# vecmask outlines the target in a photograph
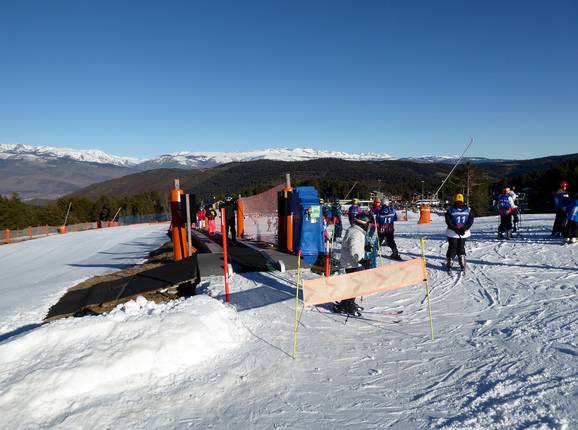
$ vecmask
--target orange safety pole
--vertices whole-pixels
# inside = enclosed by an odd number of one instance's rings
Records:
[[[293,216],[294,215],[291,214],[287,215],[287,247],[288,251],[293,251]]]
[[[225,208],[221,208],[221,225],[222,243],[224,259],[224,273],[225,291],[225,295],[226,303],[229,303],[229,293],[228,270],[228,261],[227,238],[227,232],[225,220]]]
[[[330,250],[329,241],[326,241],[326,249],[325,268],[325,277],[329,277],[330,275]],[[300,253],[302,251],[299,251],[299,255]]]
[[[28,233],[29,239],[32,239],[32,228],[30,225],[28,228]]]
[[[178,179],[175,182],[175,187],[171,192],[171,229],[174,257],[175,261],[179,261],[188,256],[188,244],[186,238],[186,229],[183,222],[180,217],[180,211],[182,203],[181,196],[185,193],[180,188],[180,183]]]
[[[11,232],[10,229],[6,229],[5,232],[5,244],[7,244],[11,243],[11,235],[10,237]]]
[[[287,212],[285,221],[286,223],[286,230],[287,250],[291,252],[294,250],[293,245],[293,215]],[[286,180],[285,187],[283,190],[285,199],[288,199],[288,193],[292,192],[291,182],[290,179],[290,175],[286,173]],[[289,205],[287,201],[287,209],[289,209]]]
[[[243,237],[244,233],[244,203],[242,198],[239,198],[237,202],[237,236],[240,240]]]

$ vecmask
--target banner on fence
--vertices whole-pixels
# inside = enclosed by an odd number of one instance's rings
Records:
[[[387,264],[374,269],[367,270],[336,276],[317,278],[303,282],[303,301],[306,306],[339,301],[345,299],[370,295],[380,292],[385,292],[424,282],[423,265],[422,259],[413,259],[404,262]]]

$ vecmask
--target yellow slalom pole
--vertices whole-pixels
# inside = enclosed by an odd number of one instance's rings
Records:
[[[429,318],[430,323],[431,335],[432,340],[435,340],[434,332],[432,315],[432,311],[429,292],[429,286],[426,267],[425,250],[425,240],[421,237],[420,241],[422,253],[422,268],[423,278],[425,282],[426,286],[426,294],[428,306]]]
[[[295,360],[296,358],[297,339],[298,325],[298,306],[299,304],[298,299],[298,295],[300,283],[300,268],[301,250],[299,250],[297,255],[298,259],[297,278],[296,294],[295,305],[295,314],[294,331],[294,335],[293,350],[292,359]]]

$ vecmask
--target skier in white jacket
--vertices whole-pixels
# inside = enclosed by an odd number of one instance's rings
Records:
[[[346,232],[342,242],[340,262],[346,273],[350,273],[364,270],[366,265],[364,258],[366,250],[366,237],[367,231],[372,221],[371,215],[365,213],[361,213],[356,216],[353,223]],[[361,308],[355,303],[355,298],[345,299],[335,305],[334,311],[354,315],[360,315]]]

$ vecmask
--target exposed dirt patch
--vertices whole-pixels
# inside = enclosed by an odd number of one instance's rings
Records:
[[[162,265],[173,262],[173,249],[172,242],[169,241],[157,249],[149,253],[149,258],[145,263],[121,270],[105,275],[96,276],[80,283],[69,289],[69,291],[74,291],[88,289],[100,283],[120,280],[131,277],[141,272],[162,266]],[[177,298],[190,296],[195,294],[195,288],[189,281],[180,285],[162,290],[152,291],[147,293],[139,294],[148,300],[158,303],[166,302]],[[118,300],[96,304],[87,305],[73,315],[75,316],[95,315],[109,312],[117,306],[130,300],[135,297],[125,297]]]

